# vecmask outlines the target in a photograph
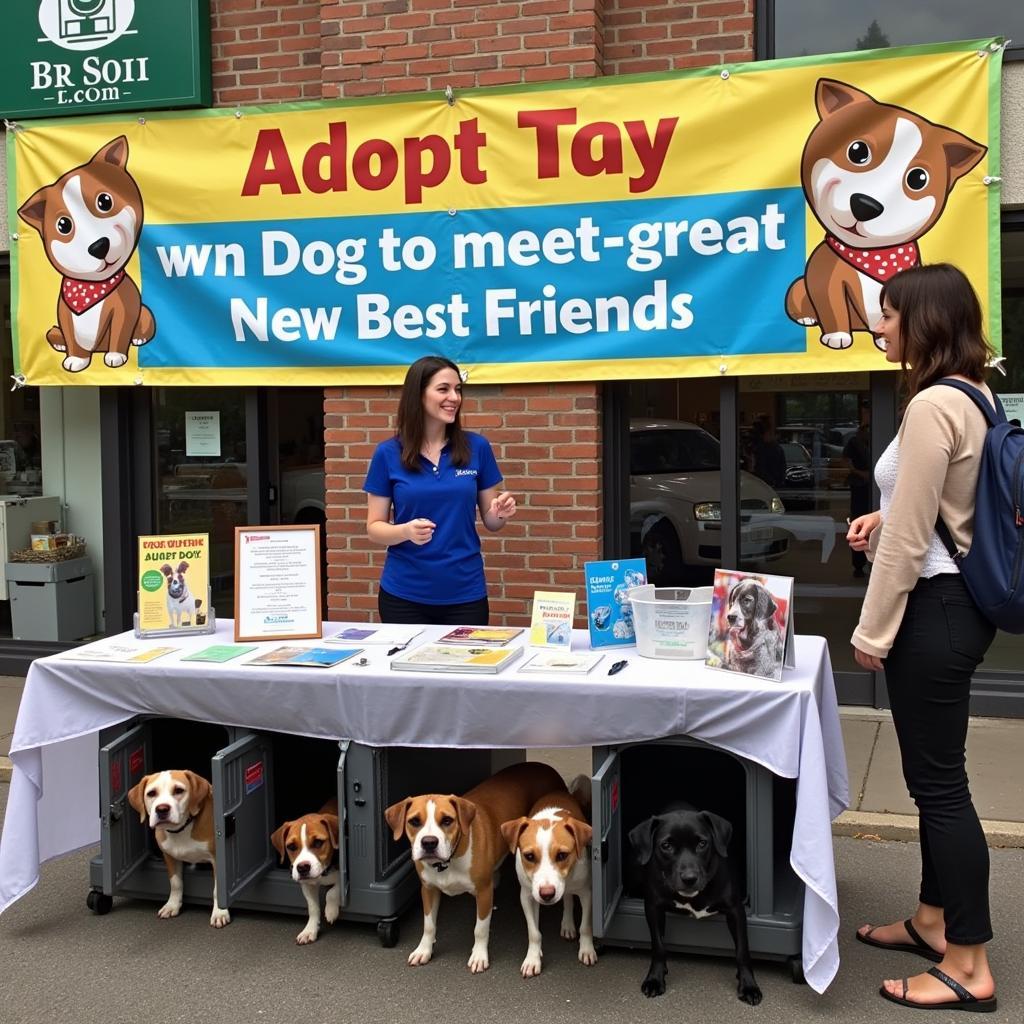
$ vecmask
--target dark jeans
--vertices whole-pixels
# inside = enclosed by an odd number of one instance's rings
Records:
[[[489,625],[489,605],[487,597],[475,601],[445,605],[425,604],[406,600],[391,594],[380,587],[378,598],[378,608],[382,623],[445,625]]]
[[[922,862],[920,902],[944,909],[946,940],[963,946],[986,942],[992,937],[989,909],[989,856],[986,841],[969,791],[965,755],[971,677],[994,639],[995,627],[977,610],[959,574],[953,573],[920,580],[910,594],[903,620],[884,665],[893,718],[907,787],[918,808]]]

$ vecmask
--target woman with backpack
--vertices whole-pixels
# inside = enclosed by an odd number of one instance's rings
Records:
[[[884,342],[887,361],[902,365],[907,399],[899,432],[873,469],[881,496],[881,509],[853,520],[847,538],[852,549],[873,551],[872,573],[852,642],[855,661],[866,670],[884,671],[907,787],[919,810],[922,873],[918,906],[907,921],[859,928],[855,938],[871,946],[920,955],[938,965],[909,978],[885,981],[879,992],[885,998],[904,1006],[989,1011],[996,1009],[995,986],[984,945],[991,939],[988,846],[969,792],[965,753],[971,679],[994,638],[995,627],[976,607],[955,561],[935,531],[940,515],[960,552],[969,550],[972,541],[975,496],[988,422],[968,394],[937,382],[944,377],[969,383],[993,401],[984,377],[992,351],[984,336],[980,302],[965,275],[951,264],[936,264],[905,270],[883,287],[877,335]]]

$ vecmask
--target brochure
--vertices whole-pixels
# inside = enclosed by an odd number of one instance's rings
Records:
[[[708,667],[779,682],[784,667],[795,667],[795,654],[793,642],[794,618],[792,607],[794,578],[719,569],[715,573],[708,644],[705,662]]]
[[[137,627],[140,634],[156,631],[206,632],[209,610],[209,550],[208,535],[204,533],[146,536],[138,536],[138,584],[137,588],[138,610]]]
[[[556,648],[567,650],[571,647],[573,618],[575,612],[576,596],[575,592],[554,592],[536,591],[533,598],[532,613],[529,640],[531,646]]]
[[[391,669],[424,672],[459,672],[496,674],[523,654],[523,647],[497,648],[444,645],[439,643],[423,645],[407,653],[396,656],[391,661]]]
[[[585,563],[588,622],[591,648],[635,645],[635,634],[632,606],[626,596],[628,589],[647,584],[646,559],[637,558]]]
[[[523,627],[516,628],[461,626],[455,628],[438,639],[438,643],[449,644],[466,644],[478,646],[503,646],[523,632]]]
[[[183,657],[180,661],[188,661],[218,663],[223,663],[258,649],[253,645],[214,645]]]
[[[346,628],[337,633],[324,637],[324,643],[357,643],[365,645],[378,645],[392,647],[405,647],[417,636],[422,633],[422,628],[415,626],[390,624],[388,625],[370,625]]]
[[[274,649],[249,660],[244,664],[251,665],[271,665],[319,667],[332,667],[362,652],[362,648],[347,648],[298,647],[282,646]]]
[[[599,653],[544,650],[535,653],[516,670],[520,672],[540,672],[544,673],[582,675],[587,674],[603,659],[603,655]]]
[[[136,644],[120,642],[109,642],[89,645],[67,651],[61,657],[77,660],[131,663],[147,663],[179,649],[171,646],[148,647]]]

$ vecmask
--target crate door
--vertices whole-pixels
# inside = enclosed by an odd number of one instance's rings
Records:
[[[612,751],[592,778],[592,867],[593,929],[595,938],[603,937],[618,906],[623,890],[622,826],[619,753]]]
[[[343,909],[349,902],[349,830],[347,800],[346,762],[351,741],[341,740],[339,744],[340,751],[337,769],[337,790],[339,823],[338,830],[338,856],[340,905]]]
[[[212,760],[212,781],[214,792],[214,816],[216,835],[216,878],[220,905],[228,908],[243,892],[248,885],[263,875],[275,862],[275,854],[270,842],[273,826],[271,745],[268,738],[255,734],[247,734],[215,755]]]
[[[141,722],[99,750],[99,778],[103,893],[114,895],[122,883],[150,854],[149,825],[140,821],[139,814],[128,803],[128,792],[149,771],[152,751],[151,734],[148,722]]]

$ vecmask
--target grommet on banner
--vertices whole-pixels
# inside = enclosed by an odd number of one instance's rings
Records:
[[[11,376],[13,383],[11,389],[11,393],[27,385],[27,382],[23,374],[18,373]]]
[[[134,379],[133,384],[141,386],[144,382],[143,383],[143,377],[139,376]]]
[[[1002,179],[1000,176],[995,176],[985,175],[982,180],[984,185],[989,186],[989,185],[1001,183]]]
[[[18,232],[12,232],[9,237],[13,241],[17,241],[21,238]]]
[[[6,130],[10,132],[18,132],[23,130],[23,127],[17,122],[4,118],[3,123]]]
[[[138,120],[138,124],[141,125],[145,125],[146,123],[146,118],[144,117],[139,117]]]
[[[448,212],[449,216],[454,216],[458,213],[457,209],[453,208],[449,208],[447,212]]]
[[[236,119],[240,119],[243,117],[243,113],[241,109],[237,108],[234,112],[234,116]]]
[[[1006,357],[1001,355],[1000,356],[996,356],[989,360],[986,365],[987,367],[996,369],[1003,377],[1007,376],[1007,372],[1003,364],[1005,363]]]
[[[730,73],[728,69],[723,69],[721,73],[721,79],[725,80],[729,79]]]
[[[723,363],[724,364],[720,364],[719,369],[720,374],[725,374],[727,371],[727,365]]]
[[[444,91],[445,98],[449,106],[454,106],[455,100],[453,89],[450,85],[446,85]]]

